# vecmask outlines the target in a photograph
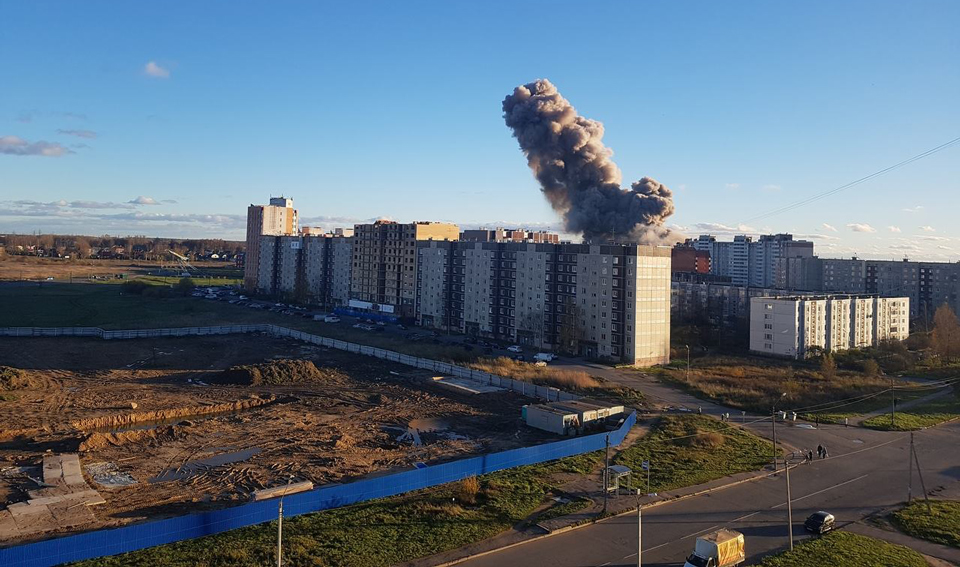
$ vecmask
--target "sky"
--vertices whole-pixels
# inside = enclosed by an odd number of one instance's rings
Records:
[[[246,207],[280,194],[294,198],[304,225],[330,227],[375,219],[452,221],[468,227],[505,225],[560,230],[563,226],[544,198],[502,116],[501,102],[516,86],[547,77],[582,115],[602,122],[625,184],[650,176],[673,189],[676,211],[667,224],[685,235],[784,232],[814,240],[818,255],[960,261],[960,227],[955,220],[960,200],[960,144],[813,203],[771,216],[771,211],[826,192],[960,137],[960,1],[713,2],[709,1],[579,2],[562,1],[385,2],[57,2],[0,2],[0,232],[41,232],[243,239]]]

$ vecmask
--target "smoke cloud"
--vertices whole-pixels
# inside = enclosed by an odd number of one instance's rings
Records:
[[[654,179],[645,177],[631,185],[630,189],[621,188],[622,174],[612,159],[613,152],[601,143],[604,132],[602,123],[579,116],[574,108],[548,80],[541,79],[515,88],[502,102],[506,125],[510,127],[541,186],[542,191],[554,209],[561,214],[567,231],[582,234],[586,240],[595,241],[613,240],[658,243],[670,238],[672,233],[663,224],[674,211],[672,192]]]

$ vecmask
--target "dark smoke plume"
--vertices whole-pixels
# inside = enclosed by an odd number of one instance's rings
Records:
[[[516,137],[545,195],[555,210],[562,214],[567,232],[583,234],[584,239],[595,242],[609,240],[657,243],[670,237],[670,232],[663,223],[674,211],[671,190],[652,179],[646,177],[632,184],[630,189],[621,189],[621,172],[611,158],[614,153],[601,142],[604,132],[602,123],[579,116],[573,107],[548,80],[540,79],[517,88],[503,100],[504,119]]]

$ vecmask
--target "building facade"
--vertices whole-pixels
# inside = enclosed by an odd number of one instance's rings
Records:
[[[275,236],[262,236],[258,245],[259,264],[256,288],[257,293],[301,303],[321,306],[327,308],[342,307],[348,305],[353,253],[353,238],[328,235]]]
[[[730,277],[734,285],[769,288],[775,287],[778,279],[778,263],[782,258],[813,257],[813,242],[793,240],[792,234],[761,235],[758,239],[745,235],[736,235],[732,241],[719,241],[711,235],[702,235],[695,239],[688,239],[684,245],[709,253],[711,274]]]
[[[591,357],[616,360],[646,366],[669,362],[670,314],[670,249],[632,245],[546,244],[502,242],[462,242],[422,242],[418,251],[418,321],[422,326],[511,341],[544,349],[556,349]]]
[[[709,274],[711,261],[709,252],[702,250],[698,250],[690,246],[678,246],[671,249],[671,272],[688,272],[702,274]]]
[[[909,334],[909,297],[849,296],[795,296],[791,297],[757,297],[751,299],[750,322],[750,350],[757,353],[801,359],[816,351],[834,352],[877,345],[884,341],[906,339]]]
[[[496,229],[472,229],[464,230],[460,236],[460,240],[466,241],[483,242],[520,242],[547,243],[558,244],[560,241],[558,234],[541,231],[530,231],[523,229],[506,229],[497,227]]]
[[[282,197],[271,198],[268,205],[249,205],[247,213],[246,240],[246,249],[244,259],[244,288],[252,293],[257,287],[257,281],[260,267],[259,262],[260,237],[266,235],[274,236],[293,235],[298,234],[298,213],[293,207],[293,199]]]
[[[455,224],[432,222],[417,222],[404,224],[381,220],[374,223],[355,225],[351,288],[349,306],[355,309],[405,318],[416,317],[417,289],[417,243],[425,240],[456,241],[459,237],[459,228]]]

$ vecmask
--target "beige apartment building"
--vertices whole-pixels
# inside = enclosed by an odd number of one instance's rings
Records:
[[[759,353],[803,359],[814,349],[832,352],[875,346],[884,341],[906,339],[909,335],[910,300],[906,297],[850,296],[797,296],[793,297],[756,297],[751,300],[750,319],[750,350]]]
[[[644,366],[669,362],[670,318],[670,249],[634,245],[543,244],[504,242],[421,242],[418,255],[418,321],[422,326],[511,341],[543,350],[557,350]]]
[[[271,198],[268,205],[249,205],[247,215],[246,240],[246,250],[244,260],[244,289],[251,292],[256,289],[260,265],[260,237],[265,235],[274,236],[296,235],[298,231],[298,213],[293,207],[293,199],[282,197]]]
[[[374,223],[355,225],[351,289],[349,306],[355,309],[394,316],[411,318],[416,316],[417,266],[417,243],[421,241],[456,241],[459,237],[459,228],[455,224],[435,222],[396,223],[392,221],[381,220]]]

